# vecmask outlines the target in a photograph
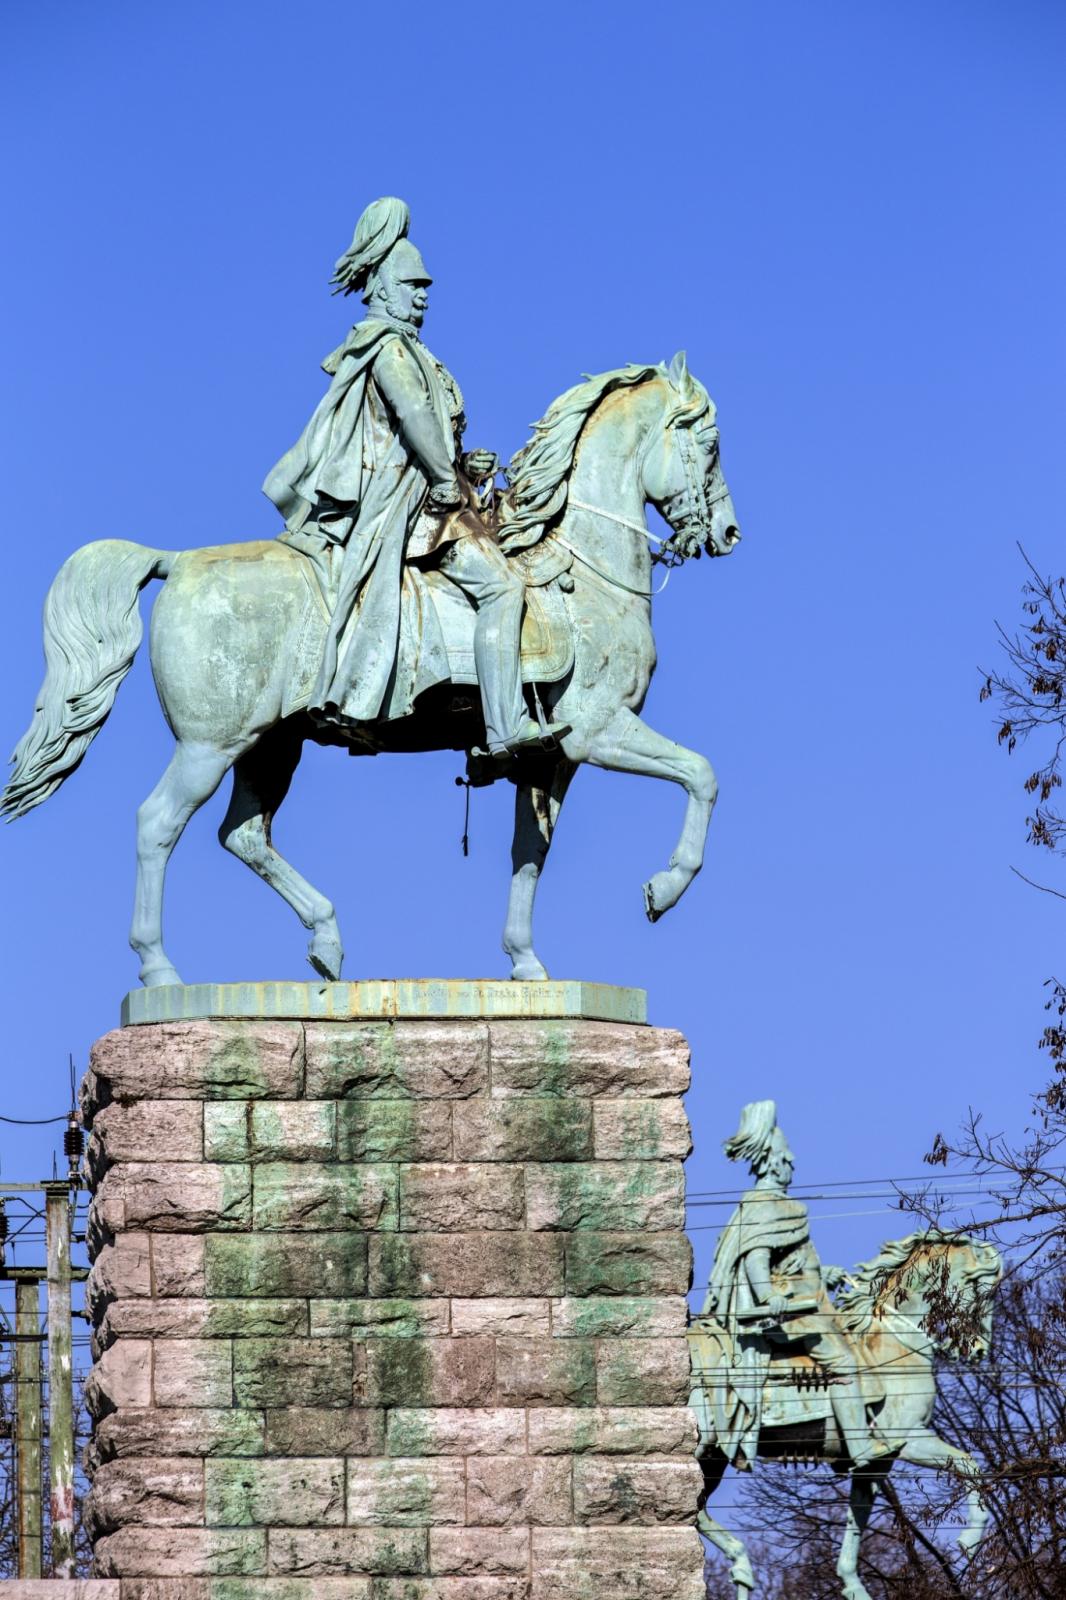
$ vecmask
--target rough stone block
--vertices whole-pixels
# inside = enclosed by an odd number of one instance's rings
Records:
[[[152,1292],[150,1249],[147,1234],[122,1233],[112,1244],[104,1245],[97,1253],[90,1270],[86,1291],[87,1303],[97,1320],[110,1300],[138,1296],[149,1296]]]
[[[94,1117],[89,1145],[89,1166],[94,1175],[100,1175],[117,1162],[203,1162],[203,1108],[200,1102],[179,1100],[158,1102],[143,1101],[131,1104],[112,1104],[101,1109]]]
[[[463,1524],[465,1520],[464,1461],[448,1458],[394,1458],[383,1460],[350,1458],[347,1465],[347,1520],[350,1525],[397,1526]]]
[[[152,1347],[150,1341],[129,1339],[122,1341],[103,1352],[93,1367],[85,1387],[86,1403],[92,1415],[99,1417],[116,1408],[148,1406],[152,1403]]]
[[[249,1126],[250,1102],[241,1101],[206,1102],[202,1108],[204,1160],[224,1162],[249,1162],[251,1157]],[[282,1102],[297,1105],[301,1102]]]
[[[558,1528],[534,1528],[532,1535],[532,1600],[587,1600],[592,1594],[617,1600],[705,1600],[703,1545],[695,1528]]]
[[[152,1232],[194,1233],[218,1229],[247,1228],[251,1217],[251,1192],[250,1169],[244,1166],[195,1163],[128,1163],[108,1172],[97,1187],[92,1209],[101,1226],[111,1233],[140,1228]]]
[[[488,1030],[482,1022],[414,1022],[306,1025],[306,1097],[328,1099],[377,1094],[433,1100],[463,1098],[486,1088],[488,1073]]]
[[[619,1336],[659,1338],[684,1335],[687,1327],[687,1301],[681,1294],[665,1297],[590,1296],[586,1298],[563,1298],[551,1302],[552,1333],[556,1337],[579,1337],[602,1338]]]
[[[372,1579],[366,1576],[349,1576],[343,1577],[310,1579],[293,1577],[244,1579],[234,1578],[215,1579],[211,1583],[209,1593],[203,1600],[371,1600]],[[175,1600],[186,1600],[183,1595]]]
[[[307,1231],[395,1229],[398,1223],[396,1167],[299,1162],[295,1163],[264,1163],[254,1167],[253,1221],[257,1230],[296,1232]]]
[[[233,1390],[237,1405],[244,1407],[315,1406],[351,1406],[353,1399],[353,1357],[351,1344],[342,1340],[249,1339],[235,1342],[233,1348]]]
[[[467,1336],[483,1334],[498,1336],[521,1336],[546,1335],[551,1332],[550,1301],[543,1299],[486,1297],[481,1299],[452,1299],[451,1304],[451,1333],[456,1336]]]
[[[372,1340],[366,1347],[368,1404],[389,1406],[426,1406],[439,1402],[476,1406],[492,1401],[494,1381],[494,1341],[490,1338],[471,1338],[459,1340],[448,1338]]]
[[[519,1166],[494,1163],[443,1163],[401,1166],[400,1171],[400,1224],[405,1232],[455,1232],[514,1229],[522,1225],[524,1212],[523,1169]]]
[[[531,1230],[562,1229],[684,1231],[684,1175],[678,1162],[574,1162],[545,1165],[529,1164],[525,1169],[528,1226]]]
[[[570,1460],[545,1456],[541,1458],[470,1458],[467,1463],[467,1516],[471,1524],[485,1526],[518,1524],[548,1526],[564,1525],[571,1522],[571,1465]]]
[[[362,1295],[367,1287],[367,1239],[360,1233],[316,1233],[294,1237],[266,1234],[210,1236],[206,1239],[204,1279],[207,1293],[213,1296],[305,1296],[335,1298]]]
[[[122,1582],[122,1600],[370,1600],[372,1579],[367,1576],[355,1576],[312,1579],[292,1576],[261,1578],[220,1577],[209,1579],[127,1579]]]
[[[337,1155],[341,1161],[406,1161],[411,1162],[447,1160],[452,1152],[452,1103],[448,1101],[427,1101],[408,1099],[357,1099],[341,1101],[337,1106]]]
[[[5,1600],[120,1600],[120,1584],[116,1581],[103,1580],[21,1579],[0,1580],[0,1595]]]
[[[430,1530],[429,1551],[430,1572],[435,1575],[488,1576],[525,1574],[528,1570],[530,1543],[529,1528],[492,1526],[485,1528],[434,1528]]]
[[[573,1467],[573,1495],[574,1515],[578,1521],[591,1523],[694,1524],[703,1484],[702,1470],[696,1460],[628,1460],[615,1455],[607,1458],[588,1457],[575,1461]]]
[[[598,1100],[593,1107],[593,1153],[597,1160],[635,1161],[639,1160],[686,1159],[692,1148],[690,1125],[683,1104],[677,1099],[632,1099]]]
[[[205,1240],[202,1236],[154,1234],[151,1238],[152,1291],[155,1296],[203,1296],[205,1292]]]
[[[249,1147],[253,1161],[329,1161],[337,1156],[336,1134],[337,1108],[334,1103],[317,1101],[254,1103],[249,1109]]]
[[[490,1051],[493,1095],[565,1095],[608,1096],[633,1095],[652,1097],[683,1094],[690,1084],[689,1049],[682,1035],[675,1031],[604,1022],[550,1022],[503,1021],[490,1023]]]
[[[691,1248],[685,1236],[673,1232],[663,1233],[602,1232],[578,1230],[566,1237],[566,1295],[571,1296],[600,1295],[650,1296],[687,1293],[691,1282]]]
[[[376,1575],[424,1573],[428,1571],[428,1529],[424,1526],[370,1526],[355,1528],[271,1532],[269,1540],[269,1569],[271,1573],[297,1573],[313,1579],[354,1572]]]
[[[601,1404],[611,1406],[641,1406],[684,1405],[690,1388],[690,1360],[687,1342],[684,1338],[650,1341],[643,1339],[617,1339],[600,1341],[596,1350],[597,1398]]]
[[[385,1455],[385,1412],[365,1407],[318,1407],[286,1406],[265,1412],[266,1446],[268,1454],[285,1457]]]
[[[446,1335],[449,1330],[449,1302],[445,1299],[376,1299],[363,1297],[356,1299],[330,1300],[309,1300],[311,1334],[315,1337],[348,1337],[359,1340],[377,1337],[409,1337]]]
[[[300,1024],[283,1022],[195,1021],[121,1028],[106,1035],[93,1046],[90,1064],[94,1079],[89,1088],[91,1114],[108,1099],[132,1102],[184,1099],[212,1100],[217,1099],[293,1098],[301,1092],[303,1038]]]
[[[499,1339],[496,1343],[496,1392],[498,1401],[507,1404],[577,1405],[594,1403],[596,1398],[595,1346],[591,1341],[561,1340],[534,1337],[518,1339]]]
[[[518,1408],[477,1408],[443,1406],[419,1408],[399,1406],[387,1413],[387,1448],[390,1455],[413,1457],[435,1455],[524,1455],[526,1447],[526,1426],[524,1413]]]
[[[258,1456],[265,1452],[265,1424],[261,1413],[233,1409],[125,1407],[98,1423],[94,1437],[95,1448],[102,1460],[132,1457]]]
[[[529,1600],[529,1577],[438,1576],[429,1578],[400,1579],[396,1578],[374,1578],[371,1583],[371,1600]]]
[[[141,1576],[189,1579],[204,1576],[254,1575],[264,1571],[266,1560],[266,1531],[249,1529],[175,1528],[148,1528],[126,1527],[100,1540],[94,1550],[96,1570],[103,1577]]]
[[[220,1408],[233,1404],[233,1349],[231,1340],[174,1339],[153,1341],[152,1382],[154,1402],[157,1406]],[[126,1347],[126,1341],[120,1341],[112,1349],[120,1351]]]
[[[103,1332],[106,1339],[122,1336],[166,1338],[208,1338],[285,1336],[309,1333],[308,1302],[301,1300],[159,1298],[118,1301],[110,1307],[104,1320]]]
[[[345,1524],[344,1461],[336,1459],[236,1460],[209,1459],[204,1466],[204,1508],[207,1523],[212,1526],[266,1526],[317,1527]]]
[[[476,1233],[374,1235],[370,1241],[370,1294],[386,1295],[539,1296],[563,1292],[563,1254],[561,1234]]]
[[[454,1152],[457,1159],[471,1161],[560,1161],[589,1159],[592,1155],[593,1110],[589,1101],[557,1096],[500,1099],[480,1097],[456,1104],[453,1111]]]
[[[192,1460],[168,1459],[131,1459],[104,1463],[97,1467],[85,1506],[86,1524],[97,1536],[128,1524],[147,1527],[168,1526],[200,1526],[204,1524],[203,1503],[204,1477],[202,1462]]]
[[[698,1441],[698,1431],[694,1414],[689,1409],[678,1406],[657,1407],[633,1405],[619,1407],[531,1408],[528,1413],[528,1448],[531,1454],[556,1455],[671,1455],[694,1456]]]

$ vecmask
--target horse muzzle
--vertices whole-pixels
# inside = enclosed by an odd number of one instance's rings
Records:
[[[714,557],[729,555],[741,541],[742,536],[736,525],[730,524],[720,534],[714,529],[708,536],[704,547],[709,556]]]

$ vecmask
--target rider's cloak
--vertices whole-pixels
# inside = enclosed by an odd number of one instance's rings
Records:
[[[322,363],[333,380],[297,442],[270,471],[262,487],[286,520],[286,533],[298,547],[311,529],[332,553],[334,608],[312,707],[335,706],[356,721],[402,715],[410,710],[408,687],[395,683],[400,626],[403,562],[432,481],[454,474],[463,401],[454,380],[411,331],[388,321],[369,318],[354,326],[344,343]]]
[[[756,1454],[763,1387],[770,1359],[769,1347],[763,1338],[745,1334],[736,1313],[755,1308],[743,1258],[754,1249],[769,1249],[773,1258],[810,1242],[807,1208],[803,1202],[756,1189],[744,1194],[719,1238],[701,1320],[696,1318],[692,1350],[698,1371],[695,1388],[710,1398],[715,1438],[728,1459],[739,1467],[747,1466]]]

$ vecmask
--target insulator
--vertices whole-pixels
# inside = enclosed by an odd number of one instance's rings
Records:
[[[85,1146],[85,1136],[81,1127],[72,1119],[65,1130],[63,1143],[65,1155],[71,1165],[75,1165],[81,1160]]]
[[[8,1219],[5,1207],[2,1201],[0,1201],[0,1248],[8,1236],[9,1228]]]

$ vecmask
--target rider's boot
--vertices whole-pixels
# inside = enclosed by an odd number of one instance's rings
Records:
[[[525,585],[498,547],[481,538],[467,538],[454,542],[442,563],[443,571],[474,600],[477,608],[474,642],[474,652],[486,729],[487,754],[495,761],[507,762],[513,755],[535,749],[551,749],[571,730],[568,724],[547,723],[543,728],[529,715],[522,692],[520,651],[522,618],[525,602]]]

